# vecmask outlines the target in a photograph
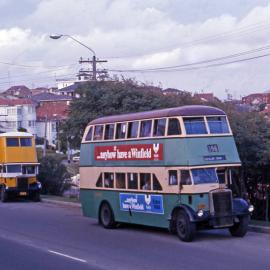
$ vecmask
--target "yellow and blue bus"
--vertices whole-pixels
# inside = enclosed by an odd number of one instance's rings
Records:
[[[0,134],[0,179],[1,201],[5,202],[11,199],[19,196],[24,197],[29,197],[35,201],[39,201],[40,199],[41,184],[37,181],[38,167],[39,163],[38,163],[34,137],[32,134],[25,132],[8,132]]]
[[[234,195],[230,187],[233,183],[232,170],[241,166],[239,157],[231,129],[226,114],[221,109],[205,106],[183,106],[181,107],[98,118],[87,125],[82,141],[80,161],[80,197],[84,216],[97,218],[102,225],[106,228],[114,227],[117,223],[130,223],[167,228],[178,235],[182,241],[192,241],[197,230],[204,228],[229,228],[232,235],[241,237],[246,234],[250,213],[253,207],[245,200]]]

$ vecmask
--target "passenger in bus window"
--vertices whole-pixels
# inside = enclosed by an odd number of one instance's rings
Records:
[[[181,185],[190,185],[192,184],[190,175],[190,171],[188,170],[182,170],[180,171],[181,177]]]
[[[175,170],[169,170],[169,185],[176,185],[178,184],[177,177],[177,171]]]
[[[113,188],[114,186],[114,177],[113,173],[104,173],[104,187],[107,188]]]
[[[149,173],[141,173],[140,175],[141,185],[141,189],[144,190],[150,190],[151,188],[151,174]]]

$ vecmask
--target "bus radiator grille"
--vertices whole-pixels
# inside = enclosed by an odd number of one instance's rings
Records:
[[[28,178],[25,178],[21,177],[23,178],[18,178],[17,181],[17,188],[21,191],[27,191],[28,189]]]
[[[211,201],[213,221],[213,225],[215,228],[229,226],[233,224],[232,211],[232,194],[230,190],[225,190],[221,191],[217,191],[211,192],[211,197],[210,195]]]

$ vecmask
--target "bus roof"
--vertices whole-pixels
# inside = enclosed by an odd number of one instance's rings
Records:
[[[5,133],[0,133],[0,137],[32,137],[34,136],[30,133],[26,132],[7,132]]]
[[[119,122],[138,120],[144,119],[157,118],[167,117],[180,116],[191,116],[214,115],[225,115],[225,112],[220,109],[214,107],[198,105],[188,105],[190,106],[185,106],[163,109],[150,111],[134,113],[125,114],[119,115],[109,116],[98,118],[90,122],[89,124],[101,124]]]

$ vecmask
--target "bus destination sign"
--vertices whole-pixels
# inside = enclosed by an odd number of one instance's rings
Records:
[[[132,144],[124,145],[102,146],[95,146],[94,154],[95,160],[100,161],[115,161],[148,160],[158,161],[163,160],[163,144],[158,143],[156,144]]]

